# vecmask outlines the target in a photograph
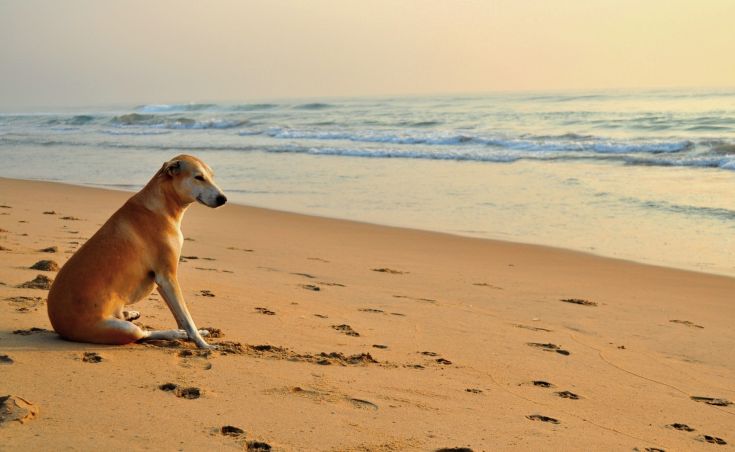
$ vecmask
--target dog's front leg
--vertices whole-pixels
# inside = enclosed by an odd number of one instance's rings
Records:
[[[158,286],[158,290],[164,299],[176,320],[179,327],[185,330],[189,338],[194,341],[199,348],[212,348],[202,337],[201,333],[197,330],[185,303],[175,275],[176,274],[166,274],[156,275],[156,282]]]

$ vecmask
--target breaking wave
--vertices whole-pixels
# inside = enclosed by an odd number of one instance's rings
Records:
[[[209,119],[197,120],[187,117],[174,117],[150,114],[130,113],[124,115],[116,116],[110,121],[112,125],[123,126],[148,126],[172,129],[226,129],[239,127],[248,123],[246,119],[235,119],[231,120],[225,119]]]

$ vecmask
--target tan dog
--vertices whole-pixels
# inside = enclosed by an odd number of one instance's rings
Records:
[[[192,156],[181,155],[165,163],[145,187],[126,202],[66,263],[59,272],[48,294],[48,314],[55,331],[68,340],[106,344],[121,344],[150,339],[192,339],[201,349],[210,347],[201,336],[207,332],[197,330],[184,301],[177,279],[177,271],[183,239],[180,226],[184,212],[194,200],[213,208],[224,205],[226,197],[213,181],[213,171],[202,161]],[[180,330],[145,331],[126,319],[125,305],[135,303],[150,294],[154,287],[158,289],[176,320]]]

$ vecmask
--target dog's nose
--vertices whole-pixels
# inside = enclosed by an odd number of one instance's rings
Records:
[[[217,206],[220,206],[226,203],[227,201],[227,200],[226,196],[222,195],[218,195],[216,199]]]

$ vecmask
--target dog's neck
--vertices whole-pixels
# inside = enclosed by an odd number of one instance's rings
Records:
[[[183,201],[177,194],[169,181],[156,181],[154,177],[135,197],[145,208],[156,214],[170,218],[179,228],[184,213],[191,203]]]

